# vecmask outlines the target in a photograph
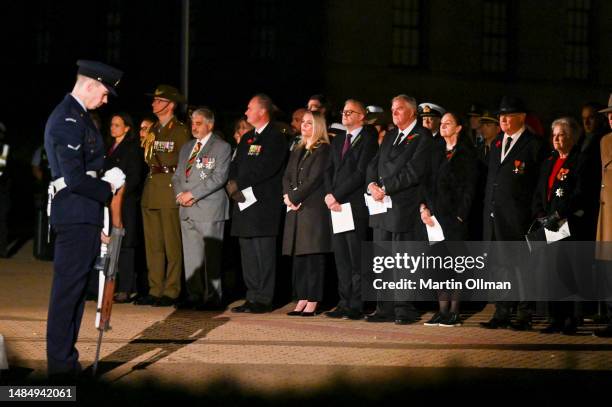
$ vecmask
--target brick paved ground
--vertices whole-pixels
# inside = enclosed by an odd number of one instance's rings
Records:
[[[548,380],[555,385],[580,381],[599,386],[599,379],[612,381],[612,341],[591,336],[592,325],[584,326],[577,336],[541,335],[536,332],[490,331],[477,328],[478,322],[488,320],[492,312],[491,306],[469,317],[462,328],[426,327],[420,324],[405,326],[328,319],[322,316],[312,318],[286,317],[291,304],[266,315],[239,315],[228,312],[200,312],[117,304],[113,309],[112,331],[105,334],[100,368],[105,385],[145,386],[152,381],[163,387],[200,391],[206,386],[220,382],[254,394],[298,394],[321,391],[340,380],[344,390],[332,394],[354,395],[376,383],[410,384],[413,390],[448,380],[451,375],[457,374],[471,385],[486,383],[502,384],[510,378],[524,378],[523,385]],[[45,343],[46,313],[51,276],[51,263],[34,261],[27,246],[10,260],[0,260],[0,332],[5,338],[13,380],[45,381]],[[89,366],[94,358],[97,333],[93,326],[95,310],[93,302],[88,301],[78,344],[83,366]]]

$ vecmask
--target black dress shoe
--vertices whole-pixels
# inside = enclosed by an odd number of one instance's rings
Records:
[[[408,325],[417,322],[417,319],[403,317],[399,317],[395,319],[394,322],[397,325]]]
[[[510,328],[515,331],[528,331],[532,330],[532,326],[531,321],[525,320],[517,320],[516,323],[510,325]]]
[[[197,304],[196,302],[189,300],[182,300],[184,301],[175,302],[174,306],[176,309],[185,310],[192,310],[196,308]]]
[[[169,307],[174,305],[176,301],[177,300],[167,296],[162,296],[160,299],[151,306],[156,307]]]
[[[243,304],[235,307],[231,308],[231,312],[237,313],[241,313],[250,312],[251,308],[253,304],[249,301],[245,301]]]
[[[255,303],[252,303],[250,309],[244,312],[248,312],[256,314],[261,314],[271,312],[272,308],[271,304],[266,304],[257,302],[253,302]]]
[[[612,325],[609,325],[604,328],[594,331],[593,334],[594,336],[604,338],[612,338]]]
[[[351,309],[352,310],[348,310],[346,314],[343,318],[343,319],[354,320],[360,320],[364,318],[364,314],[360,311]]]
[[[136,305],[152,305],[158,302],[160,297],[156,297],[151,295],[147,295],[145,296],[139,297],[138,299],[134,301],[135,306]]]
[[[394,322],[395,318],[391,317],[375,312],[375,313],[368,315],[365,316],[365,321],[368,322],[376,323],[389,322]]]
[[[551,324],[544,328],[539,331],[542,334],[550,334],[559,333],[562,331],[562,327],[560,324],[556,323],[551,323]]]
[[[313,317],[320,314],[318,310],[316,310],[311,312],[302,311],[300,316],[305,317]]]
[[[219,302],[207,302],[205,303],[199,303],[195,305],[194,309],[198,311],[224,311],[226,308],[226,306]]]
[[[480,325],[483,328],[487,329],[491,329],[506,328],[510,326],[511,322],[508,320],[498,319],[493,317],[490,321],[486,322],[481,322]]]
[[[301,316],[302,312],[303,311],[299,311],[293,310],[294,311],[287,312],[286,315],[289,316]]]
[[[330,318],[337,319],[343,318],[346,314],[347,314],[348,310],[340,307],[336,307],[334,310],[328,311],[324,313],[325,316]]]

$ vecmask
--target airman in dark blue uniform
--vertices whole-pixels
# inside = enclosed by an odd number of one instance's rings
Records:
[[[71,375],[79,372],[78,352],[75,346],[78,336],[83,311],[87,279],[100,248],[100,236],[103,223],[103,207],[112,198],[113,190],[121,186],[98,178],[104,163],[104,146],[102,137],[92,121],[88,112],[107,103],[108,93],[116,95],[115,89],[123,72],[99,62],[80,60],[77,80],[72,92],[66,96],[52,112],[46,124],[44,136],[44,144],[51,170],[53,199],[51,205],[50,221],[56,233],[54,269],[47,324],[47,354],[49,375],[66,374]]]

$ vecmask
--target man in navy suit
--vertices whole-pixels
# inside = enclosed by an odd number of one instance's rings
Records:
[[[345,134],[335,136],[331,144],[330,164],[325,174],[325,187],[326,191],[325,202],[331,211],[341,211],[341,204],[350,203],[355,230],[334,234],[332,242],[338,277],[338,288],[340,300],[336,308],[325,315],[332,318],[341,318],[357,320],[363,318],[363,302],[361,292],[361,242],[367,241],[368,215],[363,196],[365,189],[365,177],[367,165],[377,152],[377,133],[363,124],[366,114],[365,106],[359,101],[350,99],[345,102],[342,121],[347,130]]]
[[[51,206],[50,222],[56,232],[54,269],[47,323],[47,354],[49,375],[73,375],[81,371],[76,346],[84,305],[88,276],[100,249],[101,230],[103,222],[103,207],[123,184],[125,177],[119,169],[110,169],[103,179],[98,179],[104,164],[104,146],[102,137],[93,122],[88,112],[107,103],[109,93],[116,95],[116,88],[122,75],[121,71],[97,61],[79,60],[77,79],[73,89],[52,112],[45,126],[44,142],[51,170],[54,196]]]
[[[392,117],[396,128],[385,135],[378,153],[368,166],[367,175],[367,189],[374,199],[382,202],[386,196],[391,197],[392,205],[381,217],[379,227],[375,230],[374,241],[423,241],[426,237],[419,213],[420,196],[419,191],[430,172],[432,149],[435,143],[430,130],[418,123],[416,99],[406,95],[399,95],[392,99]],[[419,316],[414,306],[406,301],[384,301],[379,297],[376,312],[367,316],[366,322],[394,322],[400,326],[416,322]]]
[[[523,241],[533,219],[532,204],[541,164],[547,154],[542,141],[525,127],[526,109],[520,99],[505,96],[500,103],[499,120],[502,133],[493,141],[489,155],[488,173],[485,191],[483,222],[483,240],[488,241]],[[483,328],[493,329],[511,326],[510,319],[512,302],[497,301],[494,317],[489,321],[480,324]],[[517,322],[511,327],[521,330],[531,329],[531,311],[528,303],[520,302],[517,311]],[[517,269],[516,258],[506,253],[503,266],[511,269]]]

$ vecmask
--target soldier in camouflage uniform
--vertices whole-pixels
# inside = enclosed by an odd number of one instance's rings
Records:
[[[179,294],[182,269],[182,256],[181,233],[178,209],[172,183],[172,177],[176,169],[181,148],[191,138],[189,129],[174,116],[174,110],[179,103],[185,103],[185,99],[175,87],[160,84],[156,89],[152,101],[153,112],[159,119],[143,141],[145,159],[150,169],[149,174],[146,179],[141,202],[142,207],[149,286],[149,295],[141,298],[135,302],[140,305],[169,306],[174,304]]]

